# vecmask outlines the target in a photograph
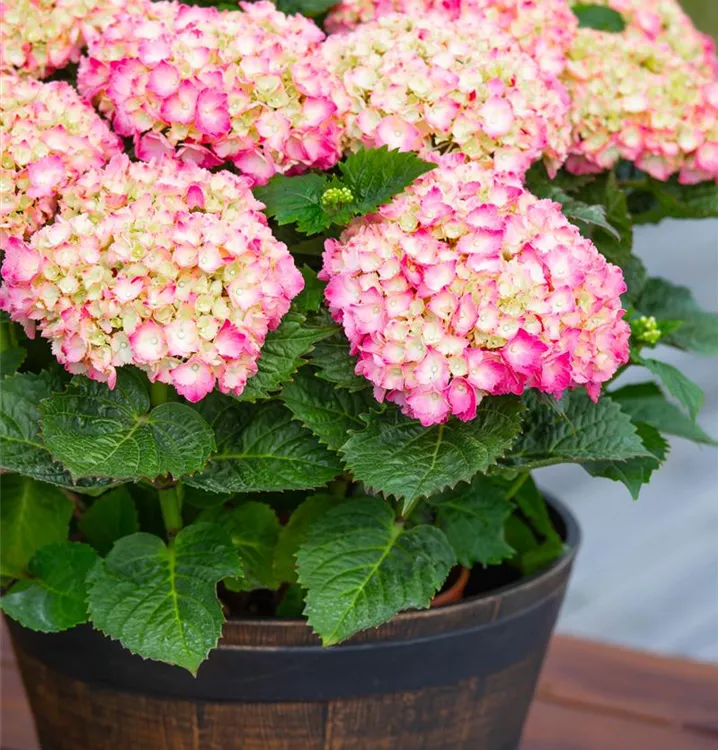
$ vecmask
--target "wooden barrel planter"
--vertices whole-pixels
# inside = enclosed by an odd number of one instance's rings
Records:
[[[403,613],[380,628],[359,635],[337,647],[324,649],[302,620],[264,619],[228,620],[220,644],[194,678],[181,669],[142,660],[87,626],[52,635],[31,632],[11,623],[12,636],[43,750],[512,750],[516,749],[563,596],[579,541],[578,525],[562,505],[553,504],[567,544],[567,554],[542,573],[489,593],[472,596],[472,579],[461,602],[428,610]]]

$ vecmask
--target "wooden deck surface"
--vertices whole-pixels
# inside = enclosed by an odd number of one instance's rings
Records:
[[[667,658],[558,635],[553,641],[542,676],[536,700],[532,708],[521,750],[718,750],[718,667],[677,659]],[[0,750],[38,750],[31,718],[11,651],[6,647],[2,654],[2,712],[0,716]]]

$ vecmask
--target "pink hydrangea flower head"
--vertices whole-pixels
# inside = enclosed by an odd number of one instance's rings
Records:
[[[345,118],[345,146],[353,151],[362,145],[405,150],[438,149],[442,151],[458,149],[472,158],[506,171],[525,172],[533,162],[543,157],[552,172],[566,159],[570,138],[567,92],[554,76],[542,72],[534,60],[521,51],[512,37],[490,22],[472,15],[455,22],[439,15],[412,16],[391,13],[346,33],[330,36],[322,46],[322,55],[329,69],[341,78],[352,102]]]
[[[677,0],[596,0],[595,4],[608,6],[620,13],[627,25],[624,35],[627,44],[648,40],[653,42],[671,54],[676,54],[685,61],[698,67],[704,75],[718,74],[718,63],[715,52],[715,43],[709,36],[698,31],[690,18]]]
[[[89,45],[88,56],[82,59],[78,76],[78,89],[112,120],[114,129],[123,136],[134,136],[136,155],[147,160],[174,153],[181,159],[209,168],[229,160],[257,183],[264,183],[275,173],[295,172],[312,167],[327,169],[340,159],[340,116],[349,104],[340,82],[321,63],[316,51],[325,34],[309,18],[281,14],[270,1],[242,4],[242,10],[220,11],[213,7],[186,6],[173,2],[151,2],[144,16],[122,15]]]
[[[695,64],[687,62],[664,45],[646,38],[631,37],[630,41],[623,35],[580,29],[562,77],[570,92],[573,142],[567,168],[576,173],[598,172],[611,168],[622,158],[631,161],[656,179],[665,180],[677,172],[681,182],[688,184],[718,178],[718,80]]]
[[[391,13],[400,13],[417,18],[430,13],[441,15],[452,20],[473,16],[480,20],[497,25],[517,41],[522,50],[534,58],[545,72],[557,74],[563,70],[566,55],[578,27],[578,21],[567,0],[344,0],[332,8],[325,22],[325,27],[331,32],[345,31]]]
[[[82,174],[92,168],[99,167],[121,151],[121,142],[92,108],[83,102],[72,87],[62,82],[45,83],[26,77],[21,78],[13,74],[0,74],[3,110],[0,120],[0,139],[2,143],[2,160],[0,164],[0,250],[10,235],[25,238],[54,215],[57,198]]]
[[[0,0],[0,69],[43,78],[73,62],[77,62],[86,43],[104,28],[120,13],[142,13],[149,0]]]
[[[241,394],[247,379],[256,372],[258,358],[268,330],[275,328],[304,284],[285,245],[274,238],[246,179],[227,172],[211,173],[199,167],[171,159],[132,163],[123,154],[112,159],[105,168],[88,171],[63,197],[56,221],[35,233],[28,241],[10,238],[2,268],[3,285],[0,291],[0,306],[33,335],[36,327],[51,343],[56,358],[70,371],[115,385],[117,368],[130,363],[146,371],[151,379],[170,383],[191,402],[201,399],[217,385],[223,393]]]
[[[327,279],[326,299],[334,318],[342,324],[357,360],[356,371],[374,383],[376,397],[399,403],[404,413],[427,425],[445,421],[452,414],[463,420],[472,419],[484,395],[519,394],[529,387],[560,397],[566,389],[584,386],[595,399],[602,386],[628,358],[629,330],[619,298],[626,288],[620,269],[608,263],[593,244],[565,219],[558,204],[537,198],[524,189],[518,176],[486,169],[456,153],[437,158],[440,166],[420,179],[375,215],[353,221],[339,240],[326,240],[322,278]],[[446,206],[446,211],[427,211],[428,204]]]

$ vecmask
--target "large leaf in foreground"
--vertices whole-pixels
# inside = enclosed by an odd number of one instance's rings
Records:
[[[15,578],[25,576],[30,558],[43,546],[66,540],[74,505],[68,497],[55,487],[35,481],[29,478],[10,474],[0,476],[0,533],[2,540],[0,547],[0,575]]]
[[[300,371],[292,382],[287,384],[282,391],[282,399],[297,419],[331,449],[337,450],[346,442],[350,430],[361,430],[366,426],[361,416],[379,408],[370,388],[354,392],[333,387],[328,381],[317,378],[313,369],[307,367]]]
[[[199,407],[212,423],[216,433],[218,448],[205,469],[184,480],[190,485],[215,493],[259,492],[296,489],[309,489],[323,485],[343,470],[339,456],[321,445],[316,437],[294,420],[291,412],[283,404],[272,401],[254,407],[238,403],[232,399],[215,395],[200,403]]]
[[[546,399],[530,394],[524,398],[530,407],[524,422],[523,432],[507,459],[507,463],[527,469],[531,469],[562,463],[579,463],[596,460],[620,461],[638,457],[652,456],[644,446],[629,415],[622,412],[619,404],[604,396],[595,404],[582,389],[566,393],[558,404],[552,404]]]
[[[167,473],[177,476],[195,471],[203,466],[214,447],[214,436],[209,426],[195,410],[182,403],[164,403],[151,410],[148,391],[142,378],[134,371],[122,367],[118,372],[117,383],[114,389],[84,377],[75,377],[65,392],[54,394],[41,405],[43,435],[49,449],[76,477],[99,476],[120,479],[143,477],[153,478]]]
[[[519,434],[523,407],[518,399],[510,397],[485,398],[477,412],[476,418],[468,422],[453,419],[446,423],[425,428],[418,421],[402,416],[397,408],[389,408],[383,413],[370,415],[365,429],[352,435],[342,449],[347,463],[355,479],[364,482],[369,488],[403,500],[405,514],[420,500],[464,480],[469,482],[476,473],[485,471],[504,455]]]
[[[396,520],[390,506],[378,498],[364,499],[343,504],[324,515],[314,526],[298,553],[299,583],[307,589],[305,613],[311,626],[321,637],[325,645],[336,644],[361,630],[379,625],[401,610],[428,607],[431,599],[444,582],[455,560],[453,551],[443,533],[434,526],[422,525],[409,528]]]
[[[40,548],[31,560],[29,567],[30,578],[16,582],[0,602],[0,606],[4,612],[25,627],[42,632],[55,632],[68,629],[87,621],[87,579],[89,573],[98,560],[97,553],[88,545],[65,541]]]
[[[445,533],[461,565],[470,569],[477,563],[484,565],[495,564],[511,556],[513,551],[506,541],[504,534],[504,523],[513,510],[511,502],[506,499],[504,489],[494,484],[482,475],[477,475],[470,484],[464,484],[433,497],[428,501],[437,513],[437,524]]]
[[[159,538],[143,532],[119,540],[105,560],[100,562],[90,576],[89,609],[92,622],[96,627],[131,651],[144,657],[181,666],[195,674],[199,666],[218,641],[224,618],[216,592],[217,583],[224,578],[242,576],[242,567],[226,530],[214,524],[198,523],[187,527],[176,536],[168,546]]]

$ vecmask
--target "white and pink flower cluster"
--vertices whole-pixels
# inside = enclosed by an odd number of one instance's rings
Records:
[[[174,155],[208,168],[229,160],[260,184],[275,174],[315,167],[323,169],[333,166],[340,158],[340,116],[347,100],[341,86],[314,54],[324,35],[312,20],[299,16],[286,16],[267,1],[241,4],[243,10],[227,11],[168,2],[150,3],[144,16],[123,15],[89,46],[88,57],[82,59],[78,79],[79,91],[94,101],[122,136],[135,136],[136,155],[145,160],[160,155]]]
[[[629,42],[623,34],[612,34],[580,28],[561,79],[567,84],[572,103],[571,112],[574,137],[567,169],[577,173],[600,172],[611,168],[621,159],[627,159],[658,180],[666,180],[677,172],[682,183],[691,184],[710,179],[718,179],[718,80],[702,66],[688,63],[666,45],[650,39],[632,35]]]
[[[43,78],[73,62],[77,62],[86,43],[103,29],[119,14],[132,13],[141,14],[150,0],[0,0],[0,69]]]
[[[567,0],[343,0],[331,9],[324,26],[331,32],[347,31],[359,25],[393,13],[401,13],[418,19],[430,13],[453,20],[473,18],[478,21],[497,25],[517,41],[522,50],[534,58],[545,72],[557,74],[563,70],[566,56],[578,27],[578,21]]]
[[[35,327],[52,342],[53,353],[68,370],[114,385],[117,367],[132,364],[145,370],[151,379],[172,384],[187,400],[198,401],[218,385],[222,392],[240,394],[249,376],[256,372],[259,353],[267,332],[277,326],[304,282],[285,245],[274,238],[245,178],[225,172],[213,174],[201,168],[167,159],[149,164],[131,163],[125,155],[115,157],[104,169],[90,171],[66,194],[55,222],[34,234],[28,243],[14,237],[9,241],[2,269],[4,284],[0,292],[0,305],[33,336]]]
[[[327,240],[321,277],[327,280],[326,298],[334,318],[342,324],[358,362],[356,370],[375,385],[375,395],[400,404],[404,413],[427,425],[444,422],[452,415],[470,421],[483,395],[521,394],[525,388],[536,388],[559,397],[567,389],[583,385],[595,400],[602,386],[628,358],[629,327],[624,320],[620,297],[626,288],[620,269],[608,263],[589,240],[583,238],[562,214],[559,205],[527,193],[517,176],[487,170],[455,153],[441,158],[438,168],[422,177],[375,216],[354,221],[339,240]]]
[[[718,71],[718,62],[715,55],[715,44],[709,36],[698,31],[677,0],[594,0],[594,4],[607,6],[620,13],[626,23],[626,28],[623,36],[627,44],[648,40],[655,43],[657,47],[672,54],[676,54],[688,63],[698,67],[704,75],[716,75]]]
[[[58,197],[86,171],[103,165],[113,156],[121,152],[121,142],[91,107],[83,102],[71,85],[59,82],[44,83],[27,77],[20,78],[12,74],[0,74],[0,90],[2,94],[2,111],[0,115],[0,140],[2,144],[2,158],[0,162],[0,250],[10,236],[25,238],[54,216]]]
[[[552,76],[546,75],[528,55],[524,54],[510,36],[491,23],[470,16],[456,22],[432,14],[416,18],[401,14],[390,14],[348,32],[328,38],[322,47],[322,56],[331,71],[342,79],[352,103],[346,118],[344,140],[346,148],[387,145],[391,149],[410,151],[457,149],[489,166],[522,174],[542,155],[551,171],[563,164],[570,143],[569,104],[565,89]]]

